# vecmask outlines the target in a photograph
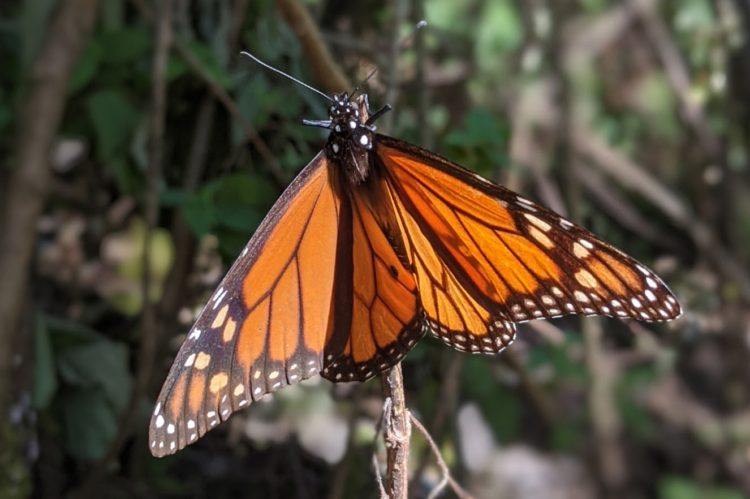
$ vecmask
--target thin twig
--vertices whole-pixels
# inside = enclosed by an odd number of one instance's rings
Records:
[[[377,458],[377,456],[374,452],[372,455],[372,464],[374,472],[378,486],[381,499],[388,499],[388,495],[384,487],[384,483],[380,469],[380,465]]]
[[[409,411],[409,416],[411,424],[422,434],[431,450],[442,473],[442,478],[440,483],[428,494],[428,499],[433,499],[437,497],[446,486],[450,485],[456,496],[462,499],[472,499],[473,497],[455,481],[450,472],[450,470],[444,459],[440,450],[430,434],[421,422]]]
[[[391,398],[385,398],[380,416],[377,421],[375,427],[375,431],[372,443],[371,455],[375,473],[376,480],[381,493],[381,499],[387,499],[388,495],[385,490],[379,463],[377,457],[377,445],[383,426],[385,415],[390,410]]]
[[[446,367],[440,371],[443,373],[437,399],[440,402],[435,409],[432,420],[430,422],[430,427],[435,435],[437,440],[440,440],[446,428],[449,414],[454,412],[459,389],[461,370],[467,356],[447,351],[446,354],[449,358]],[[427,460],[429,449],[423,448],[417,459],[417,465],[413,474],[413,478],[411,486],[411,491],[414,495],[415,488],[419,483],[427,465]]]

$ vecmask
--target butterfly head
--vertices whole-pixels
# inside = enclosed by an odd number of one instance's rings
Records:
[[[330,127],[331,131],[328,143],[329,154],[333,157],[339,157],[348,153],[348,149],[359,149],[370,150],[372,146],[372,134],[374,127],[366,123],[368,116],[366,101],[366,96],[362,96],[358,99],[352,100],[347,93],[334,94],[334,101],[329,110]]]
[[[329,110],[329,119],[327,123],[330,133],[325,148],[327,156],[342,166],[349,181],[355,185],[364,182],[369,174],[369,163],[368,154],[372,150],[375,127],[368,120],[370,119],[368,110],[367,99],[365,95],[353,99],[347,92],[333,95],[333,100]]]

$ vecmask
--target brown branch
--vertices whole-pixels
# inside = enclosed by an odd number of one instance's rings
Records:
[[[351,85],[341,69],[334,60],[315,22],[307,9],[296,0],[277,0],[277,5],[285,19],[296,35],[313,70],[315,81],[327,91],[333,93],[351,89]]]
[[[0,238],[0,353],[0,473],[0,496],[7,497],[24,496],[22,490],[28,477],[26,473],[18,470],[23,461],[21,437],[15,432],[13,423],[8,419],[15,396],[17,380],[14,374],[19,366],[14,366],[14,359],[26,340],[27,329],[21,325],[22,312],[27,305],[28,274],[36,236],[37,221],[43,209],[50,182],[49,153],[64,113],[70,75],[90,35],[98,8],[97,0],[71,0],[61,2],[48,27],[44,43],[32,67],[27,83],[28,90],[19,109],[19,128],[14,157],[15,166],[8,175],[2,214],[0,218],[3,234]]]
[[[384,438],[387,457],[386,492],[391,499],[406,499],[408,495],[408,462],[410,447],[411,424],[409,418],[409,412],[406,406],[401,366],[400,362],[381,376],[384,396],[385,400],[383,420]]]
[[[602,340],[603,334],[602,321],[597,318],[589,318],[582,322],[587,368],[590,374],[590,381],[588,389],[588,407],[592,425],[596,456],[596,466],[607,497],[618,497],[624,494],[623,488],[627,482],[627,467],[621,444],[621,422],[617,411],[615,397],[615,384],[618,378],[618,367],[605,347]]]
[[[441,471],[442,475],[441,482],[428,494],[428,499],[434,499],[439,496],[442,491],[449,485],[458,498],[465,499],[472,499],[472,496],[459,485],[451,475],[450,470],[445,461],[440,450],[432,437],[422,423],[409,411],[409,418],[411,423],[423,436],[432,452]]]

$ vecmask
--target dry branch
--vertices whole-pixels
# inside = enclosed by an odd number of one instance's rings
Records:
[[[72,0],[61,3],[48,28],[44,43],[33,65],[27,82],[28,90],[19,111],[20,123],[14,159],[14,167],[9,176],[0,224],[3,228],[3,236],[0,240],[0,314],[0,443],[0,496],[9,497],[24,496],[23,488],[27,475],[19,471],[23,458],[15,442],[19,439],[9,418],[15,395],[14,359],[18,356],[23,359],[18,350],[25,341],[26,328],[22,326],[21,319],[26,306],[29,266],[33,255],[37,221],[43,209],[50,183],[49,154],[64,112],[69,78],[92,30],[98,6],[97,0]]]
[[[308,61],[312,68],[316,82],[329,92],[339,92],[351,89],[351,85],[341,69],[333,58],[308,10],[296,0],[277,0],[277,5],[279,9],[299,40]]]
[[[408,462],[410,447],[411,425],[409,417],[409,412],[406,406],[401,365],[400,362],[381,376],[385,401],[384,408],[383,432],[387,456],[386,492],[391,499],[406,499],[408,495]]]

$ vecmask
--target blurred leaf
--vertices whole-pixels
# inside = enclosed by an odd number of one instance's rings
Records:
[[[575,348],[581,343],[581,339],[580,335],[567,334],[564,343],[558,346],[547,343],[533,346],[529,352],[528,367],[533,370],[544,366],[551,365],[555,373],[555,381],[560,382],[571,380],[581,383],[585,382],[587,378],[587,373],[585,365],[574,360],[568,352],[571,348]]]
[[[644,440],[657,436],[657,428],[649,411],[638,402],[642,398],[642,394],[654,384],[657,378],[655,368],[652,364],[651,365],[637,366],[626,371],[620,381],[617,392],[617,400],[622,418],[626,425],[637,438]]]
[[[661,480],[659,484],[659,499],[741,499],[745,496],[739,491],[728,488],[709,486],[703,485],[686,478],[682,477],[673,476]]]
[[[11,109],[3,103],[0,103],[0,130],[4,129],[5,127],[9,125],[13,117]]]
[[[493,376],[490,363],[475,357],[470,357],[466,362],[462,371],[462,386],[466,394],[477,402],[486,416],[500,442],[507,442],[518,435],[521,422],[521,406],[515,394],[496,382]]]
[[[68,450],[75,458],[83,460],[95,460],[102,457],[117,434],[118,417],[107,402],[107,398],[101,390],[71,390],[66,392],[62,398],[63,416],[65,424],[66,444]]]
[[[100,44],[105,50],[105,55],[104,59],[108,65],[115,66],[131,65],[135,62],[144,58],[148,58],[151,51],[151,43],[152,43],[150,31],[144,28],[126,28],[114,31],[108,31],[101,34],[98,39]]]
[[[134,218],[126,230],[110,234],[103,240],[103,252],[108,265],[114,269],[116,276],[108,281],[101,282],[97,290],[120,312],[127,315],[135,315],[141,310],[143,302],[142,284],[144,252],[146,237],[146,224],[141,218]],[[164,282],[172,265],[174,254],[174,245],[169,231],[159,226],[151,231],[149,256],[150,260],[151,279],[149,293],[151,302],[156,302],[162,295]]]
[[[461,128],[455,129],[447,134],[445,138],[446,142],[450,145],[468,147],[493,146],[504,144],[507,139],[507,131],[500,124],[494,115],[484,108],[473,108],[468,113],[465,118]]]
[[[237,92],[237,104],[240,111],[245,118],[257,128],[261,128],[267,124],[271,115],[284,99],[283,95],[275,89],[271,89],[264,75],[258,74],[253,77],[239,88]],[[241,125],[237,123],[233,127],[233,142],[236,144],[242,142],[246,136],[244,130]]]
[[[277,195],[277,190],[261,177],[251,174],[240,173],[221,177],[206,185],[182,204],[183,216],[193,231],[200,236],[213,232],[217,234],[224,253],[228,255],[234,255],[236,250],[241,248],[257,227]]]
[[[98,71],[103,54],[103,50],[100,44],[96,41],[92,41],[86,48],[84,52],[78,61],[73,71],[69,85],[69,93],[74,94],[78,92],[90,83]]]
[[[217,84],[225,88],[230,88],[232,80],[230,75],[227,72],[212,50],[204,44],[197,41],[192,41],[188,44],[188,48],[193,55],[201,61],[205,70]]]
[[[102,24],[105,30],[110,31],[122,29],[125,17],[125,0],[108,0],[101,5],[101,14]]]
[[[523,36],[522,22],[512,0],[496,0],[491,2],[486,2],[478,23],[475,27],[475,59],[478,66],[488,73],[500,74],[507,70],[510,54],[519,47]]]
[[[78,322],[67,319],[49,316],[45,316],[44,320],[49,336],[52,346],[55,351],[69,347],[83,344],[100,339],[100,334],[92,329]]]
[[[709,29],[714,27],[716,22],[714,14],[714,9],[709,0],[680,0],[680,6],[676,11],[674,20],[675,26],[678,30],[687,31],[694,31],[702,29]]]
[[[139,114],[121,91],[113,89],[109,90],[101,90],[90,96],[87,100],[87,108],[97,140],[97,148],[100,158],[104,161],[110,160],[124,149],[139,118]]]
[[[429,20],[430,24],[443,30],[450,30],[448,31],[463,33],[470,24],[469,18],[468,14],[473,6],[474,2],[470,0],[427,0],[424,2],[425,18]]]
[[[102,338],[96,341],[83,345],[66,349],[58,354],[57,362],[60,374],[67,384],[73,385],[81,388],[101,388],[103,394],[115,410],[119,412],[125,407],[129,399],[132,381],[129,369],[129,357],[127,348],[124,344],[113,342]]]
[[[188,67],[182,58],[172,54],[169,59],[167,65],[166,77],[168,82],[170,82],[182,76],[188,72]]]
[[[54,356],[46,321],[43,315],[38,314],[36,318],[35,336],[34,379],[32,402],[34,407],[38,410],[42,410],[48,406],[57,389],[58,385]]]

